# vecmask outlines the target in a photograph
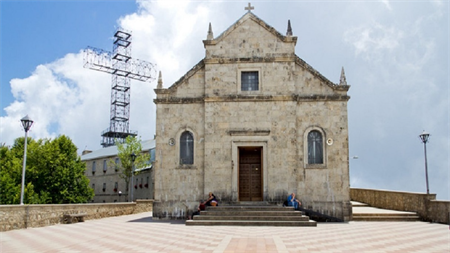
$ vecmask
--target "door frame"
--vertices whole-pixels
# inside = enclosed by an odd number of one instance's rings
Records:
[[[262,147],[262,155],[261,153],[262,158],[261,165],[262,173],[261,177],[262,177],[261,185],[262,191],[262,197],[263,201],[267,199],[268,193],[268,160],[269,156],[268,147],[268,138],[261,137],[256,140],[236,140],[232,141],[232,162],[231,160],[232,166],[232,186],[231,184],[232,190],[232,201],[239,201],[239,147]]]

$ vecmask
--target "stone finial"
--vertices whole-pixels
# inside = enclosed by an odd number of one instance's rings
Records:
[[[286,36],[292,36],[293,35],[291,25],[290,20],[288,20],[288,25],[287,29]]]
[[[345,76],[344,67],[342,67],[340,79],[340,81],[339,85],[347,85],[346,77]]]
[[[207,40],[213,40],[214,38],[212,28],[211,23],[209,23],[209,27],[207,36]]]
[[[159,73],[158,80],[157,89],[161,89],[163,88],[162,84],[163,86],[162,75],[160,70]]]

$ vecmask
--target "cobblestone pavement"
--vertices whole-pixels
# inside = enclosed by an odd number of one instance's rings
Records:
[[[435,224],[424,222],[359,222],[337,223],[318,223],[317,227],[247,227],[225,226],[185,226],[183,221],[157,221],[151,219],[151,213],[141,213],[139,214],[85,221],[81,223],[69,224],[9,231],[0,233],[0,252],[136,252],[400,252],[450,252],[450,234],[449,225]]]

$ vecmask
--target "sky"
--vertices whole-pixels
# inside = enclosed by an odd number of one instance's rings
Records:
[[[424,146],[419,137],[424,130],[431,134],[427,147],[429,187],[431,193],[436,193],[439,200],[449,200],[450,165],[449,160],[450,143],[449,98],[449,2],[444,0],[416,1],[375,0],[369,1],[328,1],[323,0],[269,1],[252,1],[253,13],[284,35],[290,20],[294,36],[298,37],[296,54],[334,83],[338,83],[342,67],[344,67],[351,98],[348,103],[349,124],[350,180],[351,187],[426,193]],[[12,145],[15,139],[25,135],[19,119],[27,115],[35,121],[28,135],[33,138],[54,138],[63,134],[71,138],[79,151],[100,149],[100,133],[109,126],[111,75],[83,68],[83,50],[88,46],[112,51],[113,35],[118,26],[132,32],[132,57],[156,64],[156,70],[162,72],[163,86],[167,89],[205,56],[202,40],[206,39],[209,22],[216,37],[246,13],[247,1],[177,1],[173,0],[155,1],[110,1],[102,0],[86,1],[26,1],[0,0],[0,78],[1,84],[0,143]],[[149,82],[131,81],[130,129],[137,131],[142,140],[151,139],[155,133],[155,81]]]

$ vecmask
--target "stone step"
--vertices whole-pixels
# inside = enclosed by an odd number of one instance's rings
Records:
[[[209,211],[201,211],[200,213],[201,215],[218,216],[244,216],[242,215],[249,216],[302,216],[303,214],[302,212],[298,211],[289,211],[291,212],[279,211],[228,211],[230,210],[222,211],[213,211],[207,210]]]
[[[420,217],[414,212],[409,212],[392,210],[377,208],[372,207],[364,203],[352,201],[353,211],[353,221],[377,221],[381,222],[386,221],[420,221]]]
[[[386,217],[393,216],[410,217],[418,217],[416,213],[410,212],[404,212],[392,213],[386,212],[388,213],[353,213],[353,216],[365,216]]]
[[[221,206],[211,207],[209,206],[205,209],[208,211],[269,211],[286,212],[290,212],[294,211],[294,207],[290,207],[272,206]]]
[[[369,207],[369,205],[365,203],[353,201],[351,201],[352,207]]]
[[[195,220],[231,220],[252,221],[257,220],[264,221],[309,221],[309,217],[305,216],[252,216],[215,216],[201,215],[197,215],[192,218]]]
[[[353,215],[353,221],[420,221],[420,217],[419,216],[401,215],[384,215],[380,216],[372,215]]]
[[[234,202],[230,202],[222,201],[224,202],[220,202],[220,206],[276,206],[276,203],[272,203],[265,201],[246,201]]]
[[[210,226],[317,226],[317,223],[314,221],[308,220],[310,221],[259,221],[255,220],[251,221],[243,220],[187,220],[186,225]]]

